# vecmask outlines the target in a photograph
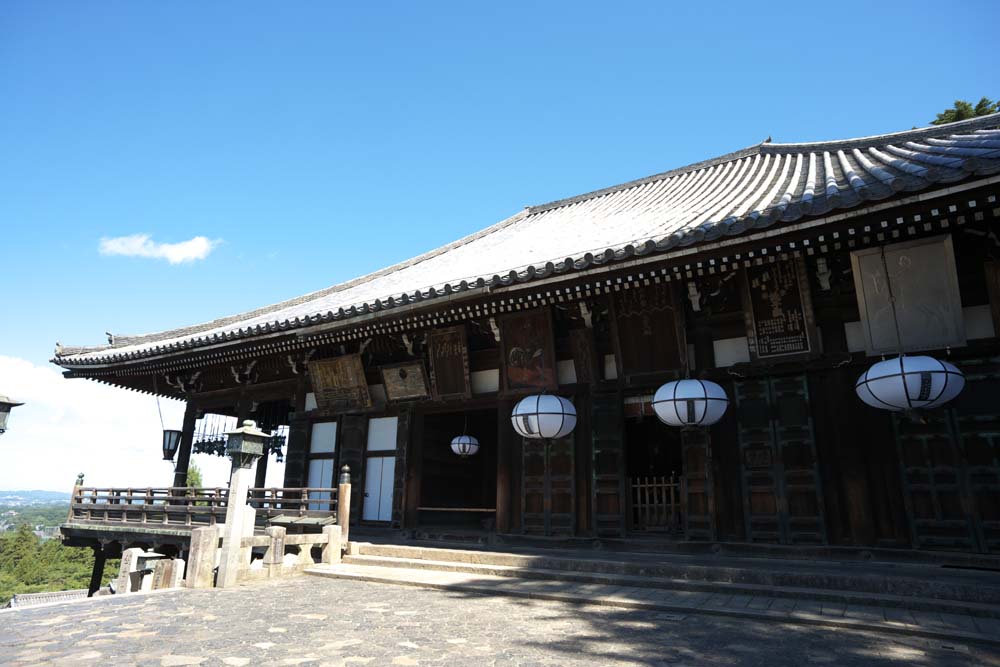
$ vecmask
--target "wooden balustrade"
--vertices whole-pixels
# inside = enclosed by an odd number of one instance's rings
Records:
[[[248,502],[257,512],[257,517],[295,516],[302,517],[337,517],[338,488],[302,487],[304,488],[250,488]]]
[[[668,476],[643,476],[630,478],[632,521],[632,527],[636,529],[679,531],[682,524],[682,515],[680,487],[680,477],[672,474]]]
[[[133,524],[149,526],[180,527],[190,528],[225,523],[228,488],[147,488],[94,488],[74,487],[67,524]],[[337,516],[337,488],[257,488],[251,489],[246,502],[257,510],[258,520],[267,521],[278,516],[327,518]]]

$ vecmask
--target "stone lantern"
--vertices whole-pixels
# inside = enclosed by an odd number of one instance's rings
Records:
[[[264,443],[271,435],[258,429],[255,422],[251,420],[245,420],[242,427],[226,433],[227,437],[226,451],[228,456],[232,459],[234,468],[242,468],[246,469],[252,467],[255,460],[264,455]]]

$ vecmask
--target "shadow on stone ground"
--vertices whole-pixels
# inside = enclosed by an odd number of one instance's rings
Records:
[[[228,590],[180,591],[121,597],[0,614],[0,665],[149,665],[314,665],[318,666],[381,665],[503,666],[666,665],[757,665],[772,667],[811,665],[869,665],[1000,666],[1000,652],[970,644],[943,648],[938,641],[814,627],[580,605],[350,581],[300,577]]]

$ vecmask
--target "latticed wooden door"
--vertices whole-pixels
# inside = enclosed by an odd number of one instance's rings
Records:
[[[594,528],[596,536],[624,536],[626,515],[625,502],[624,451],[622,401],[618,392],[602,394],[594,394],[592,398],[591,427],[593,466],[592,495],[592,512],[594,519]]]
[[[990,363],[965,366],[967,385],[962,394],[945,409],[928,412],[915,419],[894,414],[894,423],[904,488],[904,494],[913,544],[916,548],[968,550],[989,553],[1000,553],[1000,405],[996,402],[1000,393],[1000,367]]]
[[[707,429],[684,429],[681,435],[683,464],[683,509],[685,534],[688,539],[715,541],[717,535],[715,524],[715,509],[710,437]]]
[[[735,382],[746,532],[749,541],[791,544],[810,543],[826,543],[825,521],[806,377],[802,374]]]
[[[522,525],[525,533],[543,535],[574,535],[575,521],[574,447],[572,435],[570,437],[552,441],[524,439],[522,459],[522,493],[523,497]]]

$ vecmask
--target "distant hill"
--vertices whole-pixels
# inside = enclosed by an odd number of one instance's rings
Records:
[[[70,494],[66,492],[62,492],[38,490],[0,490],[0,505],[20,505],[43,504],[62,502],[68,502]]]

